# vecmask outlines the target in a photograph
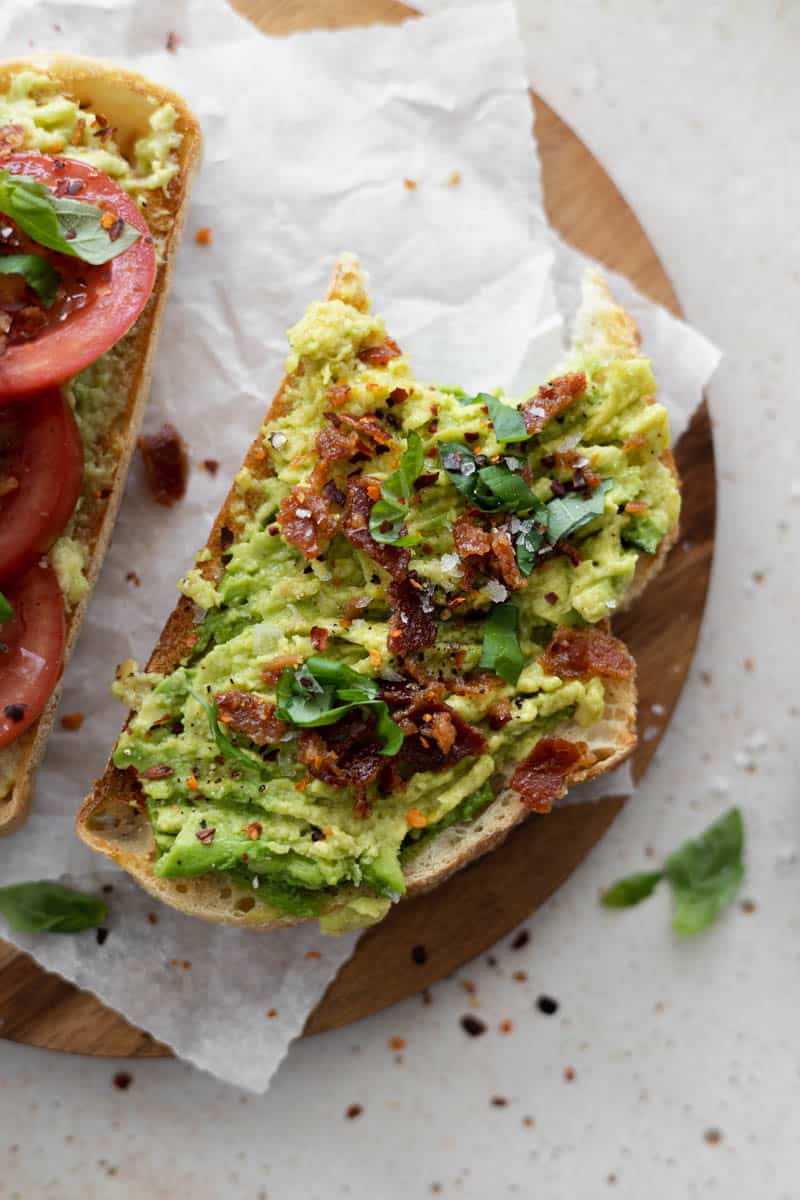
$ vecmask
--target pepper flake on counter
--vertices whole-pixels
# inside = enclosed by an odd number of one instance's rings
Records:
[[[195,232],[195,241],[198,245],[207,246],[211,244],[212,238],[212,231],[210,227],[202,227]]]
[[[64,729],[71,732],[79,731],[83,723],[84,717],[83,713],[79,712],[64,714],[61,718],[61,724]]]

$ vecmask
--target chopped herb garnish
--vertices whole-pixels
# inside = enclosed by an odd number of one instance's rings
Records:
[[[61,279],[60,275],[45,258],[34,254],[13,254],[0,257],[0,275],[20,275],[29,287],[36,293],[44,308],[52,308]]]
[[[484,512],[498,511],[519,512],[539,509],[541,505],[522,477],[514,472],[508,459],[492,464],[483,454],[476,455],[465,444],[444,442],[439,445],[439,454],[441,465],[450,480],[467,501]],[[522,465],[518,459],[511,459],[514,467]]]
[[[408,546],[416,544],[420,539],[420,535],[403,535],[403,526],[408,513],[409,502],[413,492],[413,484],[422,471],[424,460],[422,443],[417,433],[411,430],[408,435],[406,449],[402,456],[399,468],[385,480],[381,489],[382,498],[373,505],[370,513],[369,526],[370,533],[375,541],[398,546]]]
[[[678,933],[690,935],[704,930],[734,898],[744,877],[743,849],[744,831],[742,816],[739,808],[732,808],[697,838],[687,841],[667,859],[660,871],[634,874],[618,881],[602,895],[602,902],[609,907],[621,908],[635,905],[650,896],[661,879],[667,879],[672,889],[673,901],[673,929]]]
[[[220,752],[223,756],[248,768],[258,770],[260,766],[260,762],[244,751],[235,746],[232,742],[222,731],[219,721],[216,698],[208,701],[192,689],[191,694],[194,698],[205,710],[212,736]]]
[[[14,617],[14,610],[2,593],[0,593],[0,623],[5,623]]]
[[[372,712],[376,718],[376,732],[382,746],[381,753],[389,756],[397,754],[403,744],[404,736],[399,726],[391,719],[386,702],[379,699],[380,685],[378,681],[357,672],[345,664],[313,655],[297,668],[286,667],[278,680],[276,713],[280,719],[303,728],[313,728],[334,724],[354,708],[362,708]]]
[[[128,249],[142,236],[139,230],[118,219],[109,227],[104,222],[107,215],[97,206],[66,196],[58,196],[49,191],[44,185],[25,175],[14,175],[0,169],[0,212],[14,221],[18,227],[38,244],[63,254],[78,258],[93,265],[99,265],[109,261]]]
[[[0,912],[12,929],[19,932],[74,933],[101,925],[107,915],[107,906],[100,899],[50,881],[32,881],[0,888]]]
[[[575,493],[553,499],[547,505],[547,538],[553,546],[562,539],[572,535],[604,512],[606,495],[613,485],[612,479],[604,479],[588,498]]]
[[[537,560],[538,552],[542,545],[546,531],[546,524],[535,518],[528,518],[521,522],[517,535],[515,548],[517,562],[520,572],[527,577],[531,574]]]
[[[502,603],[493,607],[484,625],[482,650],[480,662],[480,666],[493,671],[512,686],[516,684],[525,662],[518,637],[519,611],[513,603]]]
[[[530,435],[527,431],[522,413],[517,409],[504,403],[495,397],[481,393],[476,399],[488,407],[490,419],[493,425],[495,437],[498,443],[520,442],[527,439]]]

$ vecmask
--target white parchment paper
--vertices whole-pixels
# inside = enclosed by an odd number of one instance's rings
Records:
[[[61,710],[86,716],[80,734],[54,729],[27,827],[0,845],[0,881],[68,875],[83,887],[111,886],[109,937],[99,946],[93,933],[70,937],[12,935],[45,966],[88,988],[195,1064],[237,1085],[264,1091],[288,1046],[355,943],[355,936],[325,940],[310,926],[264,937],[208,926],[158,905],[81,846],[73,832],[74,812],[94,777],[101,772],[124,713],[107,693],[115,664],[130,656],[144,660],[176,598],[175,581],[192,561],[282,373],[286,329],[323,290],[334,259],[343,248],[357,251],[372,274],[374,303],[422,376],[471,388],[531,386],[560,358],[563,327],[557,300],[572,308],[583,259],[556,242],[544,219],[537,159],[531,148],[530,108],[512,6],[465,9],[392,27],[267,39],[230,11],[222,0],[191,0],[160,6],[121,0],[16,0],[0,10],[0,43],[8,55],[37,47],[106,55],[185,94],[201,121],[207,144],[164,326],[146,426],[172,420],[187,437],[196,467],[206,457],[221,463],[216,477],[194,468],[186,501],[168,511],[151,502],[135,465],[111,547],[66,681]],[[676,427],[688,417],[716,361],[716,351],[700,336],[621,284],[620,295],[638,316]],[[203,225],[212,228],[211,246],[198,246],[191,235]],[[176,54],[164,49],[169,30],[180,38]]]

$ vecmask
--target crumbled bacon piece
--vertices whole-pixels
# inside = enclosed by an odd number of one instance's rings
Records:
[[[304,730],[297,739],[297,760],[306,766],[312,776],[338,788],[353,787],[355,794],[354,813],[361,818],[368,817],[373,807],[367,797],[368,785],[378,779],[386,762],[375,734],[375,720],[372,714],[363,715],[354,709],[335,724],[318,730]]]
[[[256,745],[278,745],[286,729],[285,723],[276,716],[275,705],[254,693],[231,690],[215,694],[219,720],[234,732],[243,734],[251,739]]]
[[[430,728],[431,735],[441,751],[445,756],[449,753],[456,739],[456,731],[449,711],[438,711],[431,715]]]
[[[170,423],[165,423],[156,434],[139,437],[137,444],[144,464],[147,482],[154,499],[162,505],[170,506],[182,498],[186,491],[189,467],[187,450],[183,439],[178,431]]]
[[[491,546],[491,535],[477,524],[470,513],[463,513],[455,522],[453,526],[453,535],[454,547],[459,557],[464,558],[475,555],[482,556],[489,553]]]
[[[401,354],[400,348],[393,339],[386,337],[383,342],[377,345],[363,348],[358,352],[358,357],[363,363],[373,367],[381,367],[386,365]]]
[[[395,578],[401,577],[407,572],[410,556],[409,549],[376,542],[369,532],[369,518],[373,503],[380,497],[380,484],[367,476],[355,476],[347,479],[347,498],[341,526],[344,536],[357,548],[369,556]]]
[[[528,435],[540,433],[552,418],[564,411],[586,388],[586,376],[582,371],[558,377],[541,386],[535,396],[525,403],[521,409]]]
[[[267,686],[274,686],[277,682],[284,669],[288,667],[294,668],[302,663],[302,658],[297,655],[288,655],[281,655],[264,664],[261,670],[261,678]]]
[[[308,559],[316,558],[327,546],[337,527],[338,517],[332,510],[328,498],[324,495],[316,471],[305,481],[297,484],[288,495],[282,499],[277,520],[285,539],[299,550]]]
[[[394,579],[388,590],[388,597],[391,614],[389,621],[388,648],[391,653],[398,655],[408,655],[435,643],[437,630],[432,597],[413,571],[404,576]]]
[[[444,687],[437,683],[423,689],[418,688],[409,702],[401,702],[403,706],[391,714],[406,736],[401,753],[401,764],[413,771],[436,770],[452,766],[466,756],[477,756],[486,750],[486,740],[482,732],[464,720],[459,714],[443,701]],[[407,695],[408,691],[392,693],[388,688],[382,692],[390,706],[400,694]]]
[[[9,124],[0,127],[0,156],[4,156],[15,152],[22,149],[25,143],[25,131],[21,126],[13,124]]]
[[[350,458],[357,452],[357,436],[351,431],[340,430],[333,425],[327,425],[317,434],[316,441],[317,455],[322,462],[344,461]]]
[[[349,384],[333,384],[327,390],[326,397],[334,407],[340,406],[346,402],[351,394],[351,390]]]
[[[325,416],[338,428],[344,426],[354,432],[359,439],[367,438],[381,446],[391,446],[392,439],[383,427],[377,417],[371,414],[366,414],[359,417],[346,413],[327,412]]]
[[[455,676],[448,684],[449,690],[452,694],[466,696],[484,695],[498,688],[501,682],[498,676],[488,670],[477,670],[465,676]]]
[[[494,703],[489,709],[487,713],[487,718],[490,728],[494,730],[499,730],[511,720],[513,714],[511,704],[508,699],[501,699]]]
[[[533,811],[543,813],[549,812],[554,801],[565,794],[570,780],[577,770],[592,763],[594,758],[585,742],[573,742],[558,738],[543,737],[536,745],[533,750],[514,772],[509,786],[519,794],[524,805]]]
[[[511,590],[519,590],[527,587],[527,580],[519,570],[509,530],[506,526],[495,526],[489,531],[482,528],[470,513],[464,513],[455,522],[453,528],[454,547],[462,562],[462,576],[465,587],[470,587],[476,574],[482,574],[496,577]]]
[[[577,679],[595,676],[624,679],[633,677],[635,670],[635,662],[622,642],[596,628],[582,630],[560,625],[540,660],[543,670],[564,679]]]
[[[527,587],[527,580],[521,573],[517,564],[516,556],[509,531],[505,528],[498,528],[493,531],[491,539],[491,550],[502,582],[511,590],[520,590]]]
[[[325,651],[328,643],[330,631],[326,627],[312,626],[310,630],[310,638],[312,646],[316,651],[321,653]]]

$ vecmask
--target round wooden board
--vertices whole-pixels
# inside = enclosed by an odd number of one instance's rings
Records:
[[[617,797],[593,804],[567,806],[544,818],[533,818],[515,831],[503,846],[460,873],[432,893],[398,905],[381,925],[366,933],[307,1022],[305,1034],[325,1031],[356,1021],[433,984],[488,948],[533,912],[564,882],[604,833],[624,803]],[[683,542],[673,552],[659,581],[616,625],[616,632],[628,641],[639,665],[640,727],[655,725],[651,705],[664,705],[658,736],[640,740],[632,765],[639,781],[658,745],[689,670],[703,614],[713,552],[715,516],[714,455],[708,412],[702,407],[675,452],[684,485]],[[668,278],[640,224],[604,170],[577,137],[541,99],[533,97],[549,220],[568,241],[630,278],[645,293],[679,315],[680,308]],[[171,1053],[90,995],[41,970],[29,957],[0,942],[0,1032],[7,1038],[34,1046],[75,1053],[141,1057]],[[300,29],[398,21],[415,14],[392,0],[343,0],[334,7],[323,0],[237,0],[237,8],[269,33],[281,34]],[[410,952],[418,945],[426,947],[426,962],[418,964]]]

